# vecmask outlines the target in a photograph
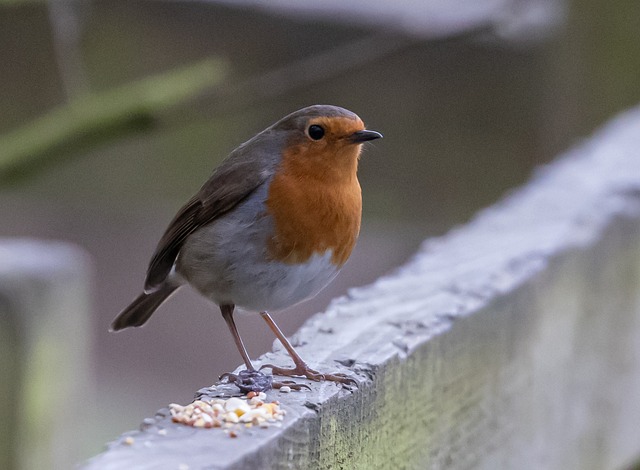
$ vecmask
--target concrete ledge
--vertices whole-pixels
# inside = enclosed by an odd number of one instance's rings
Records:
[[[333,302],[327,311],[312,318],[295,336],[302,355],[321,370],[348,369],[359,376],[360,386],[353,394],[332,384],[310,384],[312,391],[286,394],[272,392],[270,397],[281,401],[288,413],[281,428],[240,430],[238,439],[231,439],[219,429],[199,430],[171,423],[164,410],[144,423],[141,430],[126,434],[85,465],[89,469],[155,468],[222,469],[261,468],[383,468],[501,468],[592,469],[621,468],[640,456],[640,219],[640,108],[620,116],[593,137],[537,173],[531,182],[466,225],[441,238],[427,241],[414,259],[391,275]],[[261,360],[288,364],[285,354],[278,349]],[[220,387],[201,392],[212,395],[230,393],[230,388]]]

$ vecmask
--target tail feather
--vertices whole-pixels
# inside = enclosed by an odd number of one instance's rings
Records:
[[[118,331],[130,327],[137,327],[143,325],[150,317],[154,312],[179,286],[165,284],[158,289],[150,293],[142,293],[126,308],[115,318],[111,325],[110,331]]]

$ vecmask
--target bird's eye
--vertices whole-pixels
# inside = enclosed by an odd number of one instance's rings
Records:
[[[325,133],[324,128],[318,125],[311,125],[308,129],[308,134],[311,139],[316,140],[321,140]]]

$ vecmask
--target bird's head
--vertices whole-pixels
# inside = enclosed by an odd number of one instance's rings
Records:
[[[308,175],[312,173],[317,173],[318,177],[354,177],[357,169],[357,162],[360,155],[362,143],[383,137],[379,132],[366,129],[364,123],[355,113],[336,106],[322,105],[315,105],[297,111],[285,117],[272,126],[273,131],[286,133],[285,144],[283,152],[283,162],[293,170],[303,172]]]

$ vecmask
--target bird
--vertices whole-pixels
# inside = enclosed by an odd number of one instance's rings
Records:
[[[331,282],[347,261],[356,243],[361,225],[362,199],[357,170],[363,144],[382,137],[381,133],[368,129],[356,114],[341,107],[329,105],[313,105],[298,110],[282,118],[233,150],[196,193],[177,213],[160,239],[148,266],[143,292],[112,321],[111,331],[142,326],[160,305],[180,287],[187,284],[218,306],[246,367],[243,375],[223,374],[243,390],[265,390],[273,386],[269,379],[255,369],[236,326],[233,315],[236,308],[259,313],[290,355],[295,367],[289,368],[268,364],[260,368],[271,368],[273,375],[305,377],[314,381],[327,380],[342,384],[356,382],[343,374],[321,373],[309,367],[286,338],[269,313],[295,305],[314,296]]]

